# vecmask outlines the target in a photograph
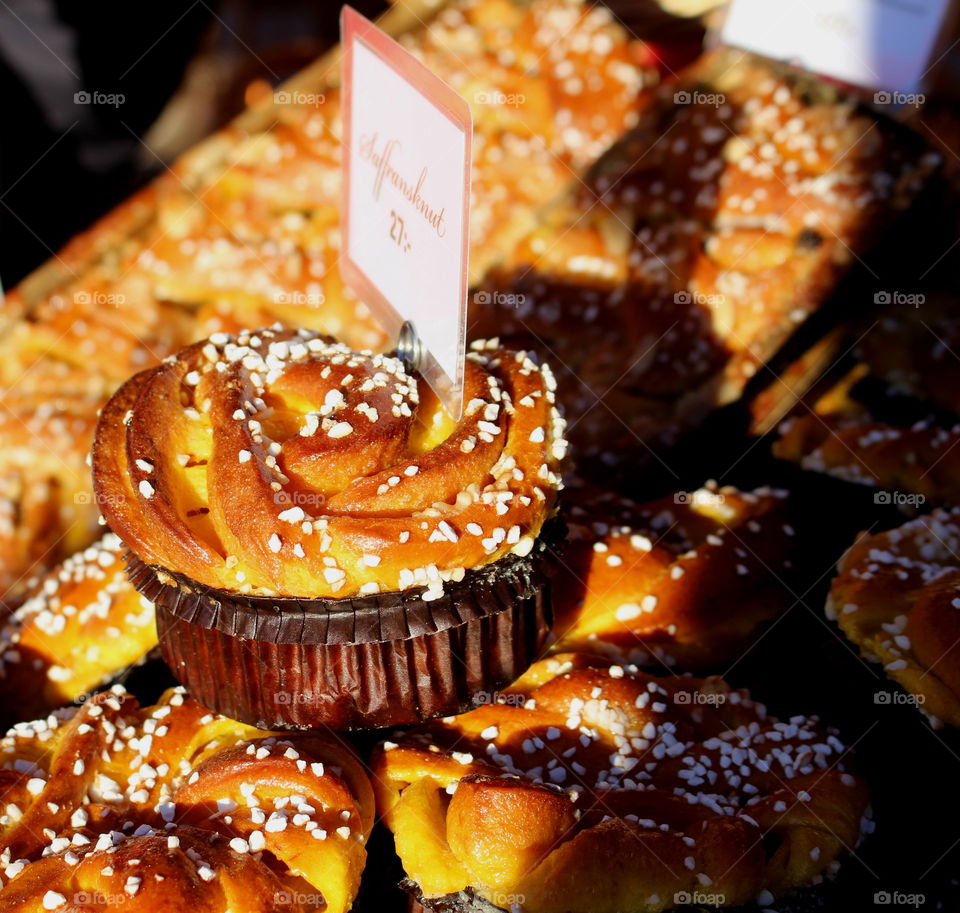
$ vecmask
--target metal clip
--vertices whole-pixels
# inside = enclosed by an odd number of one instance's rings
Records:
[[[422,367],[424,356],[424,350],[422,342],[411,321],[405,321],[401,327],[396,348],[396,355],[402,362],[408,373],[418,372]]]

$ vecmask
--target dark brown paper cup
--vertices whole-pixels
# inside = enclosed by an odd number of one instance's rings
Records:
[[[558,518],[547,523],[529,556],[510,555],[492,564],[467,571],[462,581],[445,583],[442,598],[424,602],[422,588],[344,599],[250,596],[208,587],[182,575],[146,564],[130,553],[127,572],[138,591],[156,604],[159,640],[164,659],[180,682],[203,704],[227,716],[265,729],[294,728],[368,729],[415,722],[458,713],[494,699],[495,692],[521,675],[542,650],[552,621],[549,588],[555,546],[562,540],[563,524]]]

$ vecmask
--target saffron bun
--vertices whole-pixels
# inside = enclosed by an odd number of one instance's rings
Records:
[[[423,381],[406,371],[397,358],[352,350],[313,332],[271,328],[197,343],[165,363],[133,377],[113,396],[101,414],[93,451],[94,487],[105,517],[133,554],[130,579],[157,608],[161,648],[175,675],[200,699],[228,715],[262,726],[362,728],[414,721],[467,708],[475,695],[511,682],[537,654],[547,637],[551,611],[549,574],[562,531],[554,518],[565,446],[549,368],[493,342],[474,343],[466,361],[464,415],[453,421]]]
[[[554,601],[554,652],[599,652],[616,660],[644,666],[673,666],[687,671],[714,669],[738,656],[759,631],[792,603],[790,584],[795,533],[789,522],[788,493],[768,487],[750,491],[711,484],[641,504],[577,481],[567,486],[564,501],[569,534]]]
[[[840,559],[827,602],[827,614],[868,661],[882,664],[884,673],[914,696],[914,705],[928,717],[937,729],[944,724],[960,728],[960,629],[956,615],[960,599],[960,508],[934,510],[889,531],[862,534]]]
[[[0,629],[0,697],[4,698],[0,718],[8,724],[41,716],[54,709],[85,698],[143,659],[157,644],[154,604],[138,594],[128,580],[122,556],[124,549],[118,538],[110,532],[93,545],[72,556],[31,584],[24,601],[5,618]]]
[[[384,743],[373,756],[372,768],[379,813],[393,832],[398,854],[424,908],[442,910],[472,895],[484,903],[463,909],[509,908],[519,898],[528,913],[656,913],[683,903],[682,895],[712,895],[709,905],[741,905],[757,899],[763,907],[832,873],[861,836],[869,796],[865,782],[846,770],[849,759],[836,735],[813,719],[799,716],[783,723],[720,678],[656,677],[594,657],[566,653],[540,661],[494,702],[463,715],[413,728]]]
[[[466,569],[492,563],[509,554],[526,555],[554,509],[560,480],[557,470],[564,453],[563,424],[554,406],[552,374],[523,353],[501,350],[496,343],[475,343],[466,364],[463,418],[454,423],[424,383],[408,373],[397,358],[356,351],[310,332],[270,328],[195,344],[162,365],[133,377],[103,409],[92,456],[96,493],[108,524],[144,562],[179,572],[207,586],[253,594],[337,598],[404,589],[461,577]]]
[[[151,911],[189,906],[203,911],[313,909],[344,913],[352,904],[366,859],[365,843],[373,823],[373,795],[363,767],[350,750],[333,737],[315,734],[280,737],[213,714],[176,688],[166,693],[157,705],[142,707],[118,687],[79,707],[60,711],[46,719],[17,725],[0,743],[0,787],[6,812],[0,822],[0,853],[5,871],[0,907],[21,911],[95,908]]]

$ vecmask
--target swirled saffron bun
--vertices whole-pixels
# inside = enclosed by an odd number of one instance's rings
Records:
[[[859,839],[869,799],[866,783],[848,771],[849,758],[839,738],[813,718],[798,716],[781,722],[720,678],[657,677],[581,654],[565,654],[539,662],[494,701],[469,713],[411,729],[383,745],[371,761],[378,810],[394,834],[398,855],[426,910],[488,910],[520,904],[525,913],[654,913],[690,903],[694,894],[694,906],[738,906],[756,899],[763,908],[833,871]]]
[[[221,712],[260,726],[363,728],[415,721],[466,709],[476,694],[510,683],[537,656],[547,637],[551,612],[548,560],[561,523],[553,519],[565,446],[549,368],[489,341],[475,344],[467,357],[463,417],[453,422],[425,383],[391,356],[356,351],[313,332],[276,329],[213,337],[132,378],[111,399],[101,415],[92,456],[97,500],[112,528],[133,553],[129,572],[136,588],[156,606],[160,644],[168,664],[195,696]]]
[[[551,373],[524,354],[481,343],[467,357],[463,419],[454,424],[425,384],[407,373],[398,358],[350,350],[313,332],[268,329],[233,337],[216,336],[129,380],[103,409],[94,450],[95,483],[105,517],[131,550],[149,564],[176,570],[208,586],[247,593],[336,598],[423,586],[440,590],[443,581],[511,554],[526,555],[555,505],[558,459],[563,455],[562,422],[554,409]]]
[[[911,702],[929,718],[935,729],[945,724],[960,728],[960,529],[960,507],[949,510],[937,509],[893,529],[872,534],[863,533],[842,557],[827,600],[827,614],[868,660],[882,663],[886,675],[907,690],[915,699]]]
[[[703,487],[640,504],[574,479],[565,495],[565,513],[570,532],[554,600],[553,652],[596,652],[616,660],[644,666],[676,667],[685,671],[713,671],[738,656],[766,625],[791,605],[791,560],[795,541],[786,491],[768,488],[745,491],[709,482]]]
[[[61,710],[44,720],[17,725],[0,742],[0,861],[3,865],[0,907],[6,911],[122,909],[132,913],[185,910],[208,913],[321,909],[329,913],[345,913],[352,905],[366,859],[365,843],[373,823],[373,793],[360,761],[338,738],[312,733],[283,737],[215,715],[178,689],[170,689],[156,705],[143,707],[117,686],[78,707]]]

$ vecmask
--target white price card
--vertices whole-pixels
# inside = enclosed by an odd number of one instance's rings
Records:
[[[411,322],[423,349],[420,371],[455,419],[461,416],[466,331],[472,115],[464,99],[393,40],[349,6],[342,7],[343,75],[343,125],[342,275],[395,339],[404,323]]]
[[[721,33],[723,42],[769,57],[790,62],[817,73],[849,84],[881,90],[885,93],[914,94],[921,88],[933,54],[940,41],[951,0],[731,0]]]

